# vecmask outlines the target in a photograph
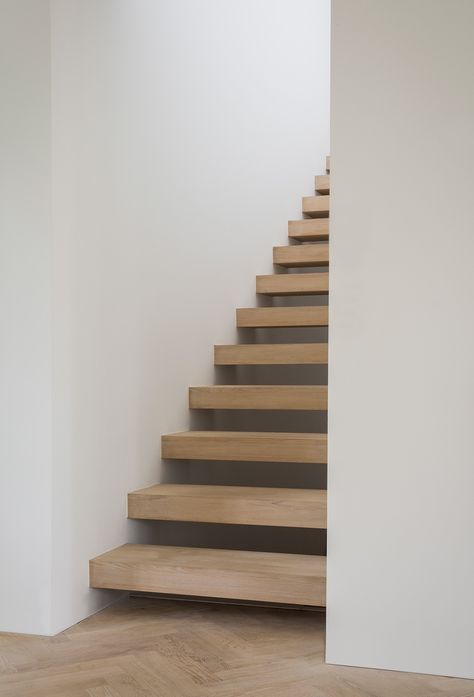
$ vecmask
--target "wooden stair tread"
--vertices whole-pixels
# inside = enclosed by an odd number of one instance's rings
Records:
[[[330,174],[320,175],[315,176],[315,191],[321,194],[329,194],[330,190]]]
[[[313,217],[328,217],[330,210],[330,195],[316,195],[314,196],[307,196],[302,198],[302,210],[303,214]]]
[[[329,244],[307,244],[305,245],[293,245],[273,248],[273,263],[285,267],[302,267],[327,266],[329,263]]]
[[[329,218],[307,218],[309,219],[297,220],[288,222],[288,234],[289,238],[301,241],[315,241],[319,240],[323,241],[329,239]]]
[[[216,345],[214,351],[214,365],[288,365],[311,364],[326,364],[328,360],[328,345],[324,343],[308,343],[276,344],[250,344]]]
[[[257,276],[256,285],[256,293],[266,295],[312,295],[327,294],[329,290],[329,275],[326,271],[321,273],[303,273],[283,274],[263,275]]]
[[[127,544],[101,555],[90,561],[90,587],[191,596],[319,606],[325,606],[326,558],[320,556],[181,547]]]
[[[303,489],[183,484],[159,484],[130,493],[128,497],[128,516],[132,519],[144,519],[250,525],[257,525],[321,529],[326,527],[326,491],[314,489]]]
[[[240,308],[236,310],[237,323],[237,327],[297,327],[328,326],[328,306],[306,307],[302,307],[278,307]]]
[[[304,463],[327,463],[327,434],[312,433],[253,432],[229,431],[188,431],[174,434],[167,434],[162,436],[162,458],[169,459],[242,461]]]
[[[224,385],[189,387],[189,408],[205,409],[289,410],[310,410],[323,411],[327,410],[327,386],[323,385]]]

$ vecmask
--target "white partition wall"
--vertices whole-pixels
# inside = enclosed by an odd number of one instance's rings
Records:
[[[0,375],[0,631],[48,633],[51,603],[52,354],[51,293],[51,164],[50,17],[48,0],[2,0],[0,4]]]
[[[474,4],[468,0],[333,0],[332,37],[332,177],[330,366],[328,614],[327,657],[328,662],[401,670],[474,677],[474,180]]]

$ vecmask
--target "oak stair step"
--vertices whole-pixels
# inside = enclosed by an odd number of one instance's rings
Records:
[[[307,196],[302,198],[302,210],[303,214],[313,217],[328,217],[330,210],[330,195],[317,195],[315,196]]]
[[[305,343],[283,344],[273,343],[275,344],[247,344],[225,345],[216,345],[214,351],[214,365],[291,365],[314,364],[326,364],[328,360],[328,345],[324,343]]]
[[[328,306],[306,307],[278,307],[240,308],[236,310],[237,326],[241,328],[305,327],[328,326]]]
[[[304,410],[327,411],[327,386],[323,385],[216,385],[212,386],[197,386],[189,388],[189,408],[200,409],[264,410]]]
[[[257,294],[268,295],[314,295],[327,294],[329,290],[329,275],[327,272],[319,273],[305,273],[261,275],[257,276],[256,285],[256,290]]]
[[[224,524],[257,525],[320,529],[326,528],[326,491],[314,489],[276,488],[240,486],[227,486],[184,484],[158,484],[128,494],[128,518],[135,519],[177,521]]]
[[[245,432],[237,431],[190,431],[178,433],[162,435],[162,458],[167,459],[239,461],[303,463],[320,464],[327,464],[327,434],[321,433]]]
[[[304,267],[327,266],[329,263],[329,244],[307,244],[305,245],[293,245],[273,248],[273,263],[285,267]]]
[[[330,190],[330,174],[320,175],[315,176],[315,191],[321,194],[329,194]]]
[[[307,218],[309,219],[297,220],[288,222],[288,235],[290,239],[302,241],[324,241],[329,239],[329,218]]]
[[[182,547],[127,544],[101,555],[90,561],[90,584],[92,588],[115,589],[142,592],[227,599],[314,606],[325,606],[326,584],[326,558],[321,556]]]

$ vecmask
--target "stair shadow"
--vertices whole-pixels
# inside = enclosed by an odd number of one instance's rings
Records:
[[[166,521],[147,521],[148,531],[148,543],[157,544],[211,548],[306,554],[326,554],[326,531],[318,529],[276,527],[270,526],[237,525],[229,524],[173,522]],[[132,525],[142,521],[130,521]]]

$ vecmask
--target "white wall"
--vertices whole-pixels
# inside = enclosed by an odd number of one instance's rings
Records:
[[[474,240],[474,93],[472,87],[474,4],[467,0],[356,0],[333,0],[332,39],[332,171],[330,380],[329,539],[327,658],[328,662],[469,677],[474,678],[474,505],[474,373],[473,276]]]
[[[51,553],[51,234],[50,121],[50,36],[49,3],[45,0],[0,0],[0,288],[0,630],[45,633],[49,630]]]
[[[311,193],[314,173],[322,170],[329,140],[329,0],[274,1],[168,0],[52,0],[52,32],[54,267],[54,395],[53,628],[54,632],[84,617],[112,596],[88,590],[88,559],[130,539],[146,539],[148,526],[126,521],[126,491],[187,472],[177,464],[160,474],[160,434],[188,428],[187,386],[213,382],[212,344],[235,341],[235,307],[255,305],[255,273],[271,271],[271,246],[286,241],[286,220],[300,216],[300,195]]]
[[[177,464],[160,471],[160,433],[188,428],[187,385],[213,382],[212,345],[236,340],[234,307],[255,304],[255,273],[271,271],[271,246],[286,241],[286,220],[300,215],[300,196],[311,192],[313,174],[322,168],[329,141],[329,0],[288,2],[152,1],[113,0],[21,0],[1,3],[2,102],[1,319],[1,521],[0,630],[52,634],[85,617],[117,596],[88,589],[88,558],[128,540],[196,540],[196,531],[163,529],[126,520],[126,492],[162,479],[189,480],[205,472]],[[290,546],[295,540],[280,536]]]

